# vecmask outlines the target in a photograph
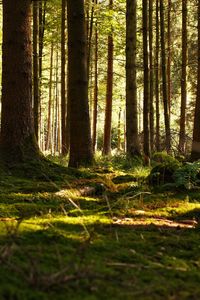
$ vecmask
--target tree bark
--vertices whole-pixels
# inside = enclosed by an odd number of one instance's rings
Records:
[[[160,90],[159,85],[160,87],[159,68],[159,49],[160,51],[159,44],[159,21],[159,0],[156,0],[156,45],[155,64],[155,88],[156,106],[156,151],[160,151],[160,96],[159,98],[160,94],[159,92]]]
[[[6,161],[11,163],[16,162],[20,162],[24,160],[30,160],[30,158],[39,158],[39,149],[36,140],[34,129],[32,106],[32,63],[31,30],[31,0],[7,0],[3,2],[3,54],[2,77],[2,112],[1,125],[0,148],[1,154]]]
[[[68,61],[69,75],[68,98],[70,110],[70,150],[69,167],[78,167],[82,165],[90,165],[93,160],[93,156],[90,132],[89,105],[88,107],[88,87],[87,64],[87,43],[85,27],[84,2],[83,0],[68,0],[67,3],[68,27]]]
[[[126,10],[127,8],[126,15],[126,129],[127,155],[131,157],[135,156],[140,155],[140,150],[138,132],[138,118],[137,97],[137,87],[136,64],[136,53],[137,31],[137,26],[136,22],[137,22],[136,16],[137,8],[137,0],[126,0]]]
[[[39,23],[39,8],[38,3],[39,2],[35,1],[33,3],[33,101],[34,121],[34,125],[36,138],[38,141],[38,135],[39,115],[39,104],[40,102],[39,97],[40,99],[39,90],[39,81],[38,56],[38,43]]]
[[[148,62],[149,64],[148,55],[148,2],[147,0],[143,0],[143,50],[143,54],[144,74],[144,92],[143,113],[143,139],[144,137],[143,144],[143,148],[145,157],[148,162],[150,155],[150,138],[149,133],[150,135],[149,128],[149,69]]]
[[[165,41],[165,34],[164,27],[165,29],[164,18],[164,9],[163,0],[160,0],[160,20],[161,48],[162,71],[162,92],[164,108],[164,113],[165,131],[165,135],[166,135],[165,139],[166,149],[168,153],[171,149],[171,137],[170,128],[169,113],[169,109],[167,91],[167,85],[166,66],[166,60]]]
[[[193,138],[192,144],[191,159],[194,161],[200,159],[200,128],[199,124],[200,116],[200,1],[198,1],[198,64],[197,83],[197,93],[196,97],[195,114],[194,119]]]
[[[109,155],[111,152],[111,135],[112,117],[112,113],[113,83],[113,37],[112,30],[111,28],[111,32],[108,37],[108,52],[107,71],[107,82],[106,101],[105,115],[104,130],[104,136],[103,151],[103,155]],[[113,0],[110,0],[109,5],[109,9],[112,9],[113,5]]]
[[[67,146],[66,127],[66,108],[67,104],[66,99],[66,53],[65,47],[66,41],[66,0],[62,0],[61,27],[61,124],[62,144],[62,155],[66,155],[68,151]]]
[[[95,66],[94,74],[95,72],[94,87],[94,99],[93,116],[93,132],[92,137],[93,151],[95,151],[96,142],[97,132],[97,122],[98,104],[98,25],[96,20],[95,29],[95,58],[94,62]],[[98,0],[96,0],[96,4],[98,4]]]
[[[150,113],[150,148],[152,152],[154,149],[154,102],[153,104],[154,96],[154,79],[153,60],[153,2],[155,1],[151,0],[149,2],[149,66],[150,70],[149,74],[150,78],[150,83],[149,90],[150,88],[149,95],[150,100],[149,98],[150,107],[149,105]]]
[[[187,75],[187,0],[182,0],[182,64],[181,85],[181,109],[180,122],[179,143],[179,151],[184,154],[185,152],[186,132],[185,132],[186,112],[187,92],[187,83],[186,79]]]

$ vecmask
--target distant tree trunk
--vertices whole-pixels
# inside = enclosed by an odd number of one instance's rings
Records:
[[[197,83],[197,93],[195,109],[194,123],[193,134],[192,148],[191,155],[191,159],[194,161],[200,159],[200,128],[199,124],[200,116],[200,1],[198,1],[198,64]]]
[[[171,148],[171,136],[170,131],[169,112],[168,100],[167,91],[167,87],[166,68],[166,61],[165,42],[165,35],[164,30],[165,26],[164,19],[164,11],[163,0],[160,0],[160,17],[161,33],[161,48],[162,68],[162,92],[164,108],[164,115],[165,127],[166,141],[165,139],[166,148],[167,152],[169,152]]]
[[[185,134],[186,136],[185,129],[186,110],[187,90],[187,83],[186,79],[187,75],[187,69],[186,71],[187,65],[187,0],[182,0],[182,65],[181,86],[181,108],[180,123],[179,144],[179,150],[181,153],[185,153]]]
[[[149,64],[148,57],[148,2],[147,0],[143,0],[143,50],[143,54],[144,74],[144,92],[143,113],[143,132],[144,134],[143,147],[145,158],[148,160],[150,156],[150,150],[149,121],[149,69],[148,62]]]
[[[93,142],[93,151],[95,151],[96,142],[97,130],[97,122],[98,104],[98,32],[97,23],[96,21],[95,28],[95,57],[94,61],[95,65],[94,76],[95,76],[94,83],[94,99],[93,116],[93,132],[92,136]],[[98,4],[98,0],[96,0],[96,4]]]
[[[36,140],[34,129],[32,106],[32,58],[31,35],[31,0],[7,0],[3,2],[3,54],[2,77],[2,99],[0,149],[2,158],[9,163],[19,162],[25,160],[39,158],[39,149]]]
[[[48,109],[47,127],[47,129],[46,144],[45,149],[48,150],[52,148],[52,129],[51,131],[52,125],[52,87],[53,69],[53,39],[51,42],[50,59],[50,66],[49,83],[49,92]]]
[[[118,127],[117,125],[118,133],[117,148],[117,149],[120,154],[121,148],[121,107],[120,107],[118,115]]]
[[[105,115],[104,132],[103,155],[109,155],[111,152],[111,135],[112,115],[112,108],[113,88],[113,36],[112,32],[111,32],[108,37],[108,52],[107,71],[107,82],[106,101]],[[113,0],[109,0],[109,9],[111,10],[113,6]]]
[[[36,138],[38,141],[38,135],[39,115],[39,104],[40,102],[39,97],[40,99],[39,90],[39,82],[38,57],[38,43],[39,23],[39,10],[38,1],[34,1],[33,4],[33,101],[34,121],[34,125]]]
[[[47,0],[37,0],[39,4],[39,59],[39,82],[39,103],[38,107],[39,113],[39,129],[38,127],[39,135],[39,141],[40,143],[41,133],[40,124],[42,124],[42,111],[41,96],[42,90],[41,92],[42,84],[42,69],[43,53],[44,39],[44,35],[46,19],[46,10]]]
[[[68,0],[67,3],[68,27],[68,65],[69,75],[68,98],[70,109],[70,150],[69,167],[78,167],[82,165],[89,165],[93,162],[92,142],[91,144],[90,127],[89,111],[88,100],[87,57],[87,42],[85,29],[84,0]]]
[[[169,119],[170,121],[171,109],[171,0],[168,0],[168,23],[167,27],[168,27],[167,39],[168,47],[167,45],[168,50],[167,63],[167,79],[168,97],[168,101],[169,115]]]
[[[136,32],[137,24],[136,25],[137,0],[126,0],[126,7],[127,10],[126,15],[126,131],[127,153],[128,156],[133,157],[140,154],[139,140],[138,135],[138,120],[137,97],[137,90],[136,67],[136,44],[137,36]]]
[[[150,88],[149,94],[150,100],[149,98],[150,108],[149,106],[150,112],[150,148],[152,152],[154,149],[154,105],[153,101],[154,91],[154,79],[153,60],[153,4],[154,0],[150,0],[149,3],[149,59],[150,75],[150,84],[149,88]]]
[[[159,0],[156,0],[156,45],[155,64],[155,88],[156,106],[156,151],[160,151],[160,107],[159,90],[160,92],[159,83],[159,23]]]
[[[94,0],[92,0],[92,4],[91,13],[90,17],[88,21],[88,45],[87,50],[88,56],[87,54],[88,58],[88,63],[87,61],[88,67],[88,80],[90,76],[89,77],[91,55],[92,41],[93,30],[94,22]]]
[[[61,26],[61,124],[62,144],[62,155],[66,155],[68,151],[66,143],[67,143],[66,130],[66,104],[67,106],[66,97],[66,76],[65,72],[66,68],[66,52],[65,48],[66,40],[66,32],[65,34],[66,26],[66,0],[62,0],[62,7]]]

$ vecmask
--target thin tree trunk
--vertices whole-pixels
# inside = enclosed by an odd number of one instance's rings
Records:
[[[197,93],[195,109],[194,123],[193,134],[192,148],[191,155],[191,159],[194,161],[200,159],[200,128],[199,124],[200,116],[200,1],[198,1],[198,64],[197,83]]]
[[[182,0],[182,64],[181,85],[181,108],[180,123],[179,144],[179,150],[181,153],[185,153],[185,143],[186,135],[185,130],[186,114],[186,110],[187,90],[187,83],[186,79],[187,75],[187,69],[186,71],[187,65],[187,0]]]
[[[126,18],[126,131],[127,153],[128,156],[133,157],[140,154],[140,150],[138,132],[138,119],[137,96],[137,87],[136,64],[136,57],[137,27],[137,20],[136,16],[137,8],[137,0],[127,0],[126,5],[127,9]]]
[[[62,0],[62,7],[61,26],[61,124],[62,144],[62,155],[66,155],[68,151],[66,143],[67,143],[66,130],[66,104],[67,106],[66,97],[66,76],[65,72],[66,68],[66,52],[65,48],[66,40],[66,31],[65,33],[66,27],[66,0]]]
[[[34,125],[36,138],[38,141],[38,134],[39,114],[39,104],[40,102],[39,97],[40,99],[39,92],[39,82],[38,57],[38,43],[39,23],[39,8],[38,3],[39,2],[35,1],[33,3],[33,101],[34,121]]]
[[[94,83],[94,99],[93,116],[93,132],[92,136],[93,138],[93,151],[95,151],[96,142],[97,132],[97,122],[98,104],[98,33],[97,22],[96,20],[95,29],[95,57],[94,61],[95,65],[94,76],[95,76]],[[96,0],[96,4],[98,4],[98,0]]]
[[[49,83],[49,93],[48,110],[47,127],[46,148],[45,146],[46,150],[48,150],[52,148],[52,113],[52,88],[53,70],[53,39],[51,42],[50,59],[50,66]]]
[[[143,131],[144,135],[143,148],[146,162],[147,161],[148,162],[150,155],[150,146],[149,125],[149,69],[148,62],[149,64],[148,57],[148,2],[147,0],[143,0],[143,50],[143,54],[144,74],[144,92],[143,113]]]
[[[160,151],[160,101],[159,92],[160,90],[159,85],[160,80],[159,75],[159,34],[160,36],[159,29],[159,0],[156,0],[156,44],[155,71],[155,88],[156,106],[156,151]]]
[[[92,0],[92,4],[90,20],[88,20],[89,27],[88,30],[88,46],[87,50],[88,56],[88,63],[87,61],[88,67],[88,79],[90,78],[89,74],[90,68],[91,55],[92,41],[93,30],[94,20],[94,0]]]
[[[153,60],[153,4],[154,0],[150,0],[149,3],[149,55],[150,79],[150,87],[149,85],[150,91],[149,93],[150,97],[149,101],[150,103],[150,148],[152,152],[154,149],[154,105],[153,101],[154,95],[153,91],[154,87],[154,79]]]
[[[167,153],[168,152],[171,150],[171,136],[170,131],[169,112],[168,100],[167,91],[167,86],[166,67],[166,61],[165,42],[165,34],[164,30],[165,26],[164,21],[164,11],[163,0],[160,0],[160,19],[161,33],[161,48],[162,68],[162,92],[164,108],[164,113],[165,131],[166,137],[165,141]]]
[[[168,100],[169,114],[169,118],[170,120],[171,110],[171,0],[168,0],[168,32],[167,41],[168,45],[167,46],[168,50],[167,65],[167,80],[168,96]]]
[[[111,136],[112,116],[112,108],[113,88],[113,36],[112,32],[111,32],[108,37],[108,52],[107,71],[107,82],[106,101],[105,115],[104,132],[103,155],[109,155],[111,152]],[[110,11],[113,7],[113,0],[110,0],[109,5],[109,6]]]

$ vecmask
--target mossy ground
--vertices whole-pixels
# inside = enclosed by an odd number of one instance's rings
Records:
[[[175,192],[155,193],[151,191],[145,180],[149,171],[139,166],[128,169],[104,165],[85,170],[62,169],[57,177],[50,176],[30,178],[6,173],[0,174],[0,299],[10,300],[49,299],[110,299],[139,299],[143,300],[170,299],[185,300],[200,299],[200,230],[198,224],[200,217],[200,193],[196,192],[185,193]]]

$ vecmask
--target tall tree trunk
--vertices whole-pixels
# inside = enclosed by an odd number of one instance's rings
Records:
[[[149,121],[149,69],[148,62],[149,64],[148,57],[148,2],[147,0],[143,0],[143,50],[143,54],[144,74],[144,92],[143,113],[143,131],[144,135],[143,148],[145,157],[147,162],[150,156],[150,150]]]
[[[51,42],[50,59],[50,66],[49,83],[49,92],[48,109],[47,127],[46,145],[45,148],[47,150],[51,149],[52,145],[52,129],[51,131],[52,125],[52,88],[53,70],[53,39]]]
[[[168,0],[168,19],[167,24],[168,22],[167,28],[168,26],[167,41],[168,54],[167,59],[167,80],[168,98],[168,102],[169,114],[169,118],[170,120],[171,110],[171,3],[172,5],[171,0]]]
[[[159,0],[156,0],[156,45],[155,64],[155,88],[156,106],[156,151],[160,151],[160,100],[159,95],[160,87],[159,89],[160,83],[159,85],[160,80],[159,75],[159,23]]]
[[[126,3],[126,63],[126,128],[127,156],[133,157],[136,155],[140,155],[140,151],[138,133],[138,118],[137,97],[137,87],[136,64],[136,50],[137,32],[136,34],[137,26],[137,21],[136,17],[137,7],[137,0],[127,0]]]
[[[90,70],[90,64],[91,56],[92,40],[93,31],[94,21],[94,0],[92,0],[92,4],[91,11],[90,19],[88,21],[89,26],[88,31],[88,45],[87,49],[88,63],[87,61],[88,67],[88,79],[90,78],[90,74],[89,76]]]
[[[40,104],[39,97],[40,99],[39,90],[39,82],[38,57],[38,43],[39,23],[39,10],[38,1],[34,1],[33,4],[33,100],[34,120],[34,125],[36,138],[38,141],[38,135],[39,115],[39,102]]]
[[[181,108],[180,123],[179,144],[179,150],[181,153],[185,153],[185,134],[186,136],[185,129],[186,110],[187,90],[187,83],[186,79],[187,75],[187,69],[186,71],[187,65],[187,0],[182,0],[182,64],[181,85]]]
[[[167,91],[167,86],[166,67],[166,60],[165,41],[165,34],[164,27],[165,29],[164,16],[164,11],[163,0],[160,0],[160,13],[161,39],[161,49],[162,69],[162,92],[164,108],[164,113],[165,131],[166,137],[165,141],[166,147],[167,152],[169,152],[171,148],[171,137],[170,130],[169,113],[169,109]]]
[[[112,32],[111,32],[108,37],[108,52],[107,71],[107,82],[106,101],[105,115],[104,132],[103,155],[109,155],[111,152],[111,136],[112,116],[112,108],[113,88],[113,36]],[[111,10],[113,7],[113,0],[109,0],[109,9]]]
[[[87,42],[85,28],[84,1],[82,0],[68,0],[67,3],[68,27],[68,61],[69,75],[68,98],[70,109],[70,150],[69,167],[78,167],[81,165],[88,165],[92,163],[93,159],[92,145],[91,141],[90,130],[89,107],[88,102],[88,90],[87,67]]]
[[[191,154],[191,158],[192,160],[196,160],[200,159],[200,128],[199,124],[200,116],[200,1],[198,1],[198,64],[197,83],[197,93],[195,109],[194,123],[193,134],[192,149]]]
[[[0,148],[1,154],[6,161],[12,163],[39,157],[39,149],[37,145],[34,129],[32,109],[32,58],[31,35],[31,0],[7,0],[3,2],[3,54],[2,77],[2,110],[0,144]]]
[[[66,155],[68,151],[66,143],[67,143],[66,130],[66,104],[67,106],[66,97],[66,74],[65,76],[66,70],[66,52],[65,48],[66,40],[66,32],[65,34],[66,26],[66,0],[62,0],[62,7],[61,26],[61,124],[62,144],[62,155]]]
[[[95,151],[96,142],[97,132],[97,122],[98,104],[98,26],[97,22],[96,20],[95,29],[95,57],[94,61],[95,65],[94,76],[95,76],[94,83],[94,99],[93,116],[93,132],[92,136],[93,142],[92,141],[93,147],[93,151]],[[96,0],[96,4],[98,4],[98,0]]]
[[[150,113],[150,148],[152,152],[154,149],[154,105],[153,101],[154,91],[154,79],[153,60],[153,4],[154,0],[150,0],[149,3],[149,59],[150,75],[149,73],[150,79],[150,84],[149,88],[150,88],[149,95],[149,99],[150,107],[149,105]]]

